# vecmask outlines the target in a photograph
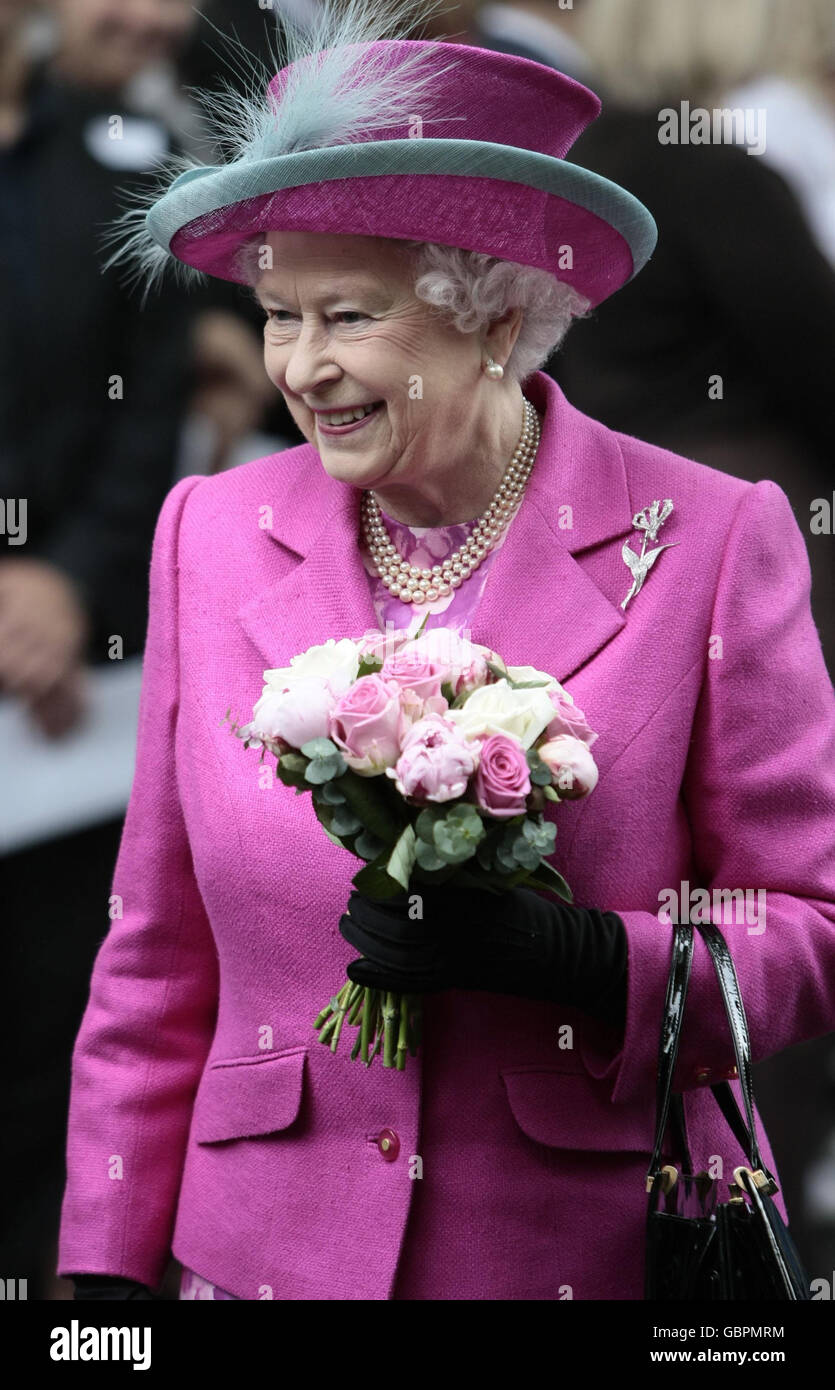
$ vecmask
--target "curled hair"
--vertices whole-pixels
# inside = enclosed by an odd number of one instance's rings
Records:
[[[544,364],[562,342],[574,317],[585,316],[590,308],[590,301],[550,272],[469,250],[434,243],[408,242],[414,258],[415,294],[422,301],[444,311],[457,329],[464,333],[480,331],[515,308],[523,310],[521,326],[504,370],[518,384]]]
[[[541,366],[561,344],[574,317],[585,317],[590,309],[590,301],[551,272],[456,247],[418,241],[400,242],[410,256],[416,297],[438,311],[439,315],[463,333],[479,332],[517,307],[523,311],[519,333],[505,367],[506,375],[519,384]],[[264,242],[265,232],[241,246],[237,260],[239,271],[249,285],[255,285],[259,272],[258,253]]]

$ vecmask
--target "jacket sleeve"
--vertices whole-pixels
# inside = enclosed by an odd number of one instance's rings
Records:
[[[810,607],[810,567],[805,543],[785,493],[772,481],[760,481],[743,493],[724,553],[711,618],[709,644],[682,785],[682,797],[692,834],[693,856],[690,896],[698,886],[710,890],[710,906],[704,917],[720,927],[733,957],[749,1026],[753,1061],[835,1029],[835,700]],[[611,1081],[613,1102],[639,1099],[655,1086],[659,1034],[671,951],[671,927],[650,911],[618,911],[628,936],[628,1002],[623,1045],[614,1057],[592,1039],[583,1056],[591,1073]],[[715,974],[703,939],[696,933],[694,959],[674,1086],[678,1090],[717,1083],[734,1067],[734,1053]],[[752,889],[753,924],[715,896],[713,889]]]
[[[217,1010],[218,968],[213,936],[196,880],[179,797],[175,741],[178,707],[178,536],[182,512],[200,476],[181,479],[166,496],[156,527],[151,558],[149,616],[140,703],[135,774],[112,883],[111,924],[95,959],[89,999],[73,1051],[67,1143],[67,1179],[62,1208],[57,1269],[62,1276],[85,1272],[121,1276],[157,1287],[167,1266],[194,1094],[213,1038]]]

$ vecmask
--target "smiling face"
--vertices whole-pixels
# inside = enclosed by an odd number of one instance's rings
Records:
[[[271,232],[265,242],[272,250],[273,268],[260,272],[255,292],[267,316],[264,328],[264,355],[267,374],[284,396],[295,422],[319,454],[328,475],[361,488],[375,488],[381,503],[412,507],[418,494],[428,519],[440,505],[451,505],[450,471],[482,451],[495,456],[507,445],[507,399],[480,371],[485,355],[481,334],[460,332],[414,295],[410,256],[405,245],[386,239],[301,232]],[[328,415],[357,408],[374,407],[364,419],[336,425]],[[521,398],[510,423],[515,448]],[[471,466],[471,489],[475,495],[479,469]],[[459,491],[457,505],[466,506],[465,491]]]

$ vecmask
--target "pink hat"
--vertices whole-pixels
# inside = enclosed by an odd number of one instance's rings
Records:
[[[597,305],[636,275],[650,257],[658,237],[655,222],[643,204],[618,185],[565,159],[569,148],[600,111],[601,101],[592,91],[562,73],[528,59],[466,45],[385,38],[374,42],[344,43],[304,54],[270,79],[263,100],[231,91],[202,98],[212,108],[217,137],[233,154],[226,164],[206,166],[179,158],[180,173],[153,191],[153,201],[122,215],[109,237],[118,247],[107,264],[122,261],[150,286],[170,263],[188,279],[208,275],[242,283],[248,278],[238,256],[243,245],[274,230],[298,230],[437,242],[548,270]]]

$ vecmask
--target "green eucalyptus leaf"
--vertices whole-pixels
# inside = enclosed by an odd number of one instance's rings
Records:
[[[418,837],[429,844],[434,844],[434,826],[446,816],[446,809],[442,806],[422,808],[414,823],[415,832]]]
[[[364,829],[355,839],[353,849],[358,856],[368,861],[372,861],[380,857],[385,847],[379,839]]]
[[[517,866],[515,855],[512,850],[507,848],[504,843],[500,843],[496,848],[495,855],[496,863],[500,870],[504,872],[512,872]]]
[[[331,828],[335,834],[342,836],[355,834],[362,829],[362,823],[346,805],[333,808]]]
[[[313,794],[323,802],[330,805],[336,805],[345,804],[345,799],[344,795],[335,781],[331,780],[320,785]]]
[[[545,797],[552,802],[560,802],[561,800],[553,786],[549,783],[543,787]]]
[[[476,845],[474,841],[451,828],[447,822],[442,822],[436,827],[435,838],[435,847],[439,855],[448,863],[461,863],[472,857],[475,853]]]
[[[318,737],[307,741],[307,742],[301,746],[301,752],[310,759],[330,756],[330,755],[339,753],[337,746],[333,741],[326,737]]]
[[[446,861],[442,859],[433,846],[423,839],[417,839],[415,847],[417,864],[424,870],[431,871],[442,869],[446,867]]]
[[[527,750],[526,759],[528,764],[530,780],[534,785],[545,786],[551,782],[551,774],[550,770],[540,757],[537,751],[532,748]]]
[[[532,846],[520,845],[516,847],[516,861],[528,870],[535,870],[540,861],[540,856],[538,851]]]
[[[310,786],[305,777],[305,772],[309,761],[293,751],[281,755],[277,762],[276,769],[276,775],[286,785],[309,791]]]
[[[361,777],[350,768],[340,780],[339,785],[347,803],[366,829],[380,840],[384,845],[393,846],[400,834],[406,819],[405,810],[395,790],[394,796],[401,805],[394,803],[389,787],[394,785],[384,774],[372,777]]]

